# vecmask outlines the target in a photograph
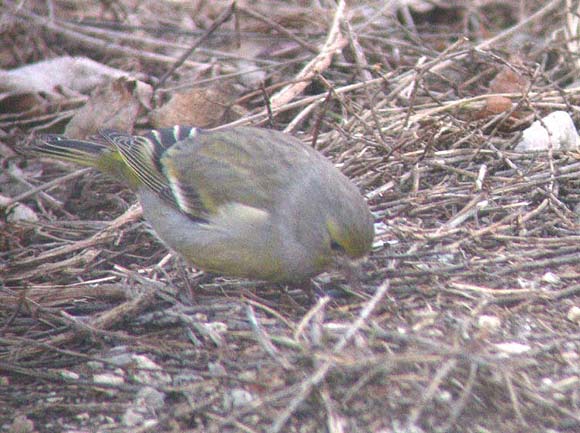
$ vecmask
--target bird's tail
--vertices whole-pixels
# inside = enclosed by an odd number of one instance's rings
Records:
[[[104,173],[109,175],[115,179],[123,181],[132,189],[136,190],[140,186],[140,181],[133,168],[128,165],[116,146],[101,137],[92,137],[88,140],[71,139],[61,135],[47,134],[36,138],[35,144],[27,151],[33,155],[71,162],[81,165],[95,168]]]
[[[103,157],[108,158],[113,150],[105,143],[101,143],[94,141],[72,139],[59,135],[49,134],[36,137],[34,146],[28,149],[29,152],[37,156],[46,157],[75,163],[80,165],[99,168],[102,162]]]

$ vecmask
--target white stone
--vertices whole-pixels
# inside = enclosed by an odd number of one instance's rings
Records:
[[[97,374],[93,375],[93,381],[95,384],[110,385],[120,385],[124,383],[125,382],[123,378],[113,374],[108,373],[105,373],[101,374]]]
[[[580,325],[580,307],[576,306],[572,306],[568,311],[567,315],[567,319],[575,323]]]
[[[523,131],[522,138],[515,148],[515,150],[520,152],[531,151],[541,151],[548,150],[551,142],[553,150],[575,150],[579,148],[580,139],[573,121],[569,114],[564,111],[554,111],[542,119],[542,121],[534,121],[530,127]]]
[[[477,325],[479,329],[484,329],[490,331],[496,331],[501,325],[501,320],[497,316],[487,315],[482,315],[478,317]]]

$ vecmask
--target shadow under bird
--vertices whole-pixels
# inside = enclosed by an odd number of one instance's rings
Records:
[[[90,140],[77,140],[58,135],[45,135],[38,138],[31,150],[34,154],[94,167],[126,183],[138,196],[146,219],[163,242],[197,268],[217,274],[278,282],[299,282],[314,276],[335,265],[355,262],[369,252],[374,237],[373,218],[363,197],[351,181],[318,152],[290,135],[276,131],[252,127],[237,127],[212,131],[189,127],[178,126],[151,131],[139,136],[109,130],[101,131],[99,136]]]

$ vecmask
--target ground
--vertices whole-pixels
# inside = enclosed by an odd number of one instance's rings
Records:
[[[578,2],[570,1],[474,2],[396,2],[266,1],[248,2],[158,1],[76,2],[5,2],[1,15],[0,89],[0,432],[574,432],[580,430],[580,154],[577,148],[558,148],[554,135],[544,151],[528,152],[516,147],[529,124],[559,109],[578,121]],[[375,217],[375,242],[358,282],[335,270],[300,285],[281,285],[208,275],[191,268],[157,241],[141,218],[134,194],[120,183],[93,170],[30,156],[25,150],[39,133],[55,132],[83,138],[106,126],[139,132],[177,123],[208,127],[249,124],[286,131],[318,149],[362,190]]]

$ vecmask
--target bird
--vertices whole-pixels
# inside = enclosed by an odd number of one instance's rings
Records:
[[[319,152],[289,134],[265,128],[242,126],[211,130],[187,126],[176,126],[151,130],[140,135],[111,130],[103,130],[88,139],[77,139],[55,134],[38,135],[30,149],[32,154],[92,167],[126,184],[138,196],[145,219],[162,242],[196,268],[212,274],[282,283],[302,282],[334,267],[356,264],[370,252],[374,236],[373,217],[365,200],[356,186]]]

